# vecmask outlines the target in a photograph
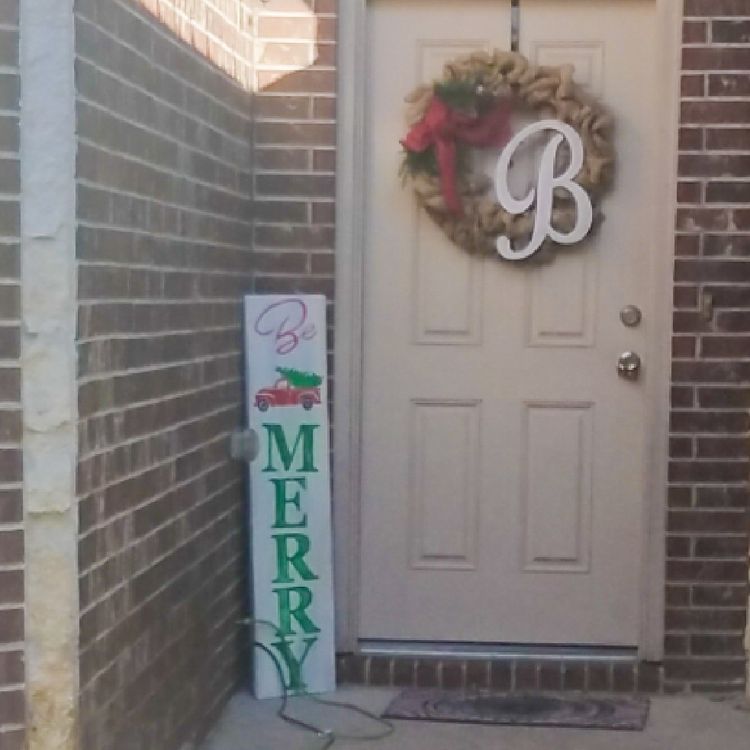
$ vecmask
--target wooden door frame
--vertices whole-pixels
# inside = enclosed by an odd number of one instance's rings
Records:
[[[364,306],[365,202],[364,187],[365,179],[364,158],[368,46],[367,15],[368,0],[348,0],[339,4],[336,242],[334,449],[334,565],[336,604],[337,647],[340,652],[358,650],[360,578],[360,506]],[[654,0],[658,26],[657,42],[658,64],[654,80],[660,90],[665,114],[655,125],[659,132],[657,195],[669,195],[663,212],[657,214],[653,231],[655,247],[662,250],[653,254],[655,325],[647,354],[649,363],[645,384],[650,422],[647,429],[646,482],[647,495],[643,525],[645,559],[642,565],[642,616],[639,647],[639,658],[658,662],[663,656],[665,589],[665,524],[668,456],[668,424],[671,357],[672,271],[676,201],[682,8],[673,0]]]

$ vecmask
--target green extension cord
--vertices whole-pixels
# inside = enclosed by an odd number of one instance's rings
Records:
[[[284,678],[283,668],[278,658],[265,644],[261,643],[253,638],[253,646],[259,649],[269,656],[277,671],[282,689],[282,700],[281,705],[277,712],[279,718],[292,725],[313,733],[323,742],[320,746],[316,745],[314,750],[328,750],[338,739],[353,741],[376,741],[384,739],[396,731],[392,723],[363,708],[351,703],[323,699],[305,692],[301,695],[321,705],[349,710],[362,716],[384,727],[381,732],[369,735],[349,735],[337,733],[330,729],[324,729],[287,714],[287,710],[289,695],[289,688]],[[276,637],[284,638],[278,627],[270,621],[253,618],[249,618],[240,622],[249,626],[262,625],[272,629]]]

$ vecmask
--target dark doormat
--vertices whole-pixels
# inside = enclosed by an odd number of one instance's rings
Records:
[[[620,730],[643,730],[648,717],[649,701],[644,698],[616,698],[530,693],[501,693],[451,691],[435,689],[406,689],[393,700],[384,713],[385,718],[463,723]]]

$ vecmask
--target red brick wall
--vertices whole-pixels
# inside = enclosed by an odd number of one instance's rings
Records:
[[[666,660],[663,670],[639,669],[650,678],[637,686],[648,690],[737,689],[742,685],[744,669],[742,642],[746,619],[748,563],[748,439],[750,431],[750,358],[750,235],[750,9],[747,0],[686,0],[683,94],[680,139],[679,215],[676,236],[674,350],[668,531]],[[299,10],[300,4],[275,0],[258,13],[256,32],[259,64],[257,68],[256,189],[257,209],[255,235],[256,288],[261,291],[316,291],[332,296],[335,152],[335,1],[315,0],[316,19]],[[714,316],[710,323],[700,319],[700,293],[713,294]],[[301,71],[289,71],[307,60],[312,49],[315,63]]]
[[[685,0],[683,61],[675,277],[669,506],[667,549],[667,623],[665,675],[668,687],[680,688],[687,684],[694,690],[737,688],[744,682],[743,635],[746,623],[748,564],[748,498],[750,414],[750,102],[750,3],[746,0]]]
[[[18,0],[5,0],[0,6],[0,749],[5,750],[20,750],[23,744],[24,706],[23,623],[23,576],[24,548],[22,497],[21,421],[20,392],[20,283],[19,136]]]
[[[241,464],[229,460],[229,433],[242,424],[241,298],[252,286],[250,42],[245,2],[226,0],[185,3],[160,0],[76,0],[78,284],[80,569],[80,654],[82,746],[88,750],[177,749],[203,735],[246,670],[245,631],[239,623],[245,608],[245,493]]]
[[[324,293],[333,300],[333,277],[336,104],[336,0],[309,0],[305,3],[274,0],[258,10],[256,20],[256,43],[257,47],[255,157],[256,219],[254,241],[257,291]]]
[[[82,707],[88,747],[125,746],[125,725],[141,739],[166,748],[201,731],[233,683],[240,652],[231,621],[241,607],[240,473],[225,460],[226,434],[239,420],[238,299],[249,285],[251,267],[257,291],[311,291],[333,296],[335,147],[335,0],[274,1],[245,7],[236,30],[226,22],[234,2],[205,3],[218,13],[201,25],[187,23],[170,2],[142,0],[162,21],[135,14],[135,0],[79,1],[79,46],[81,338]],[[748,147],[747,26],[750,16],[744,0],[687,0],[675,300],[675,352],[669,501],[666,689],[738,687],[742,682],[747,569],[747,450],[750,357],[743,362],[750,327],[749,210],[746,186]],[[251,129],[244,114],[246,70],[236,43],[256,40],[254,158],[255,227],[250,242],[243,201],[250,195],[250,171],[213,152]],[[202,658],[195,646],[208,632],[220,610],[222,668],[209,679],[212,654]],[[200,583],[221,567],[224,600],[220,607]],[[713,293],[714,317],[707,323],[698,314],[701,291]],[[123,67],[117,62],[118,42],[132,46],[136,57]],[[198,558],[213,561],[222,550],[228,556],[220,563],[189,565]],[[175,162],[153,165],[165,147]],[[218,190],[228,190],[237,200],[217,203]],[[746,73],[724,78],[721,70]]]

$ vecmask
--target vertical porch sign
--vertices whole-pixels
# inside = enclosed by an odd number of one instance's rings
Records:
[[[283,691],[276,666],[269,652],[275,656],[290,694],[331,691],[335,686],[334,625],[332,570],[331,511],[327,390],[325,297],[314,295],[253,295],[245,297],[248,423],[259,437],[259,456],[250,464],[251,492],[253,618],[272,623],[274,627],[259,622],[254,626],[255,639],[267,649],[254,648],[253,667],[254,692],[257,698],[278,697]]]

